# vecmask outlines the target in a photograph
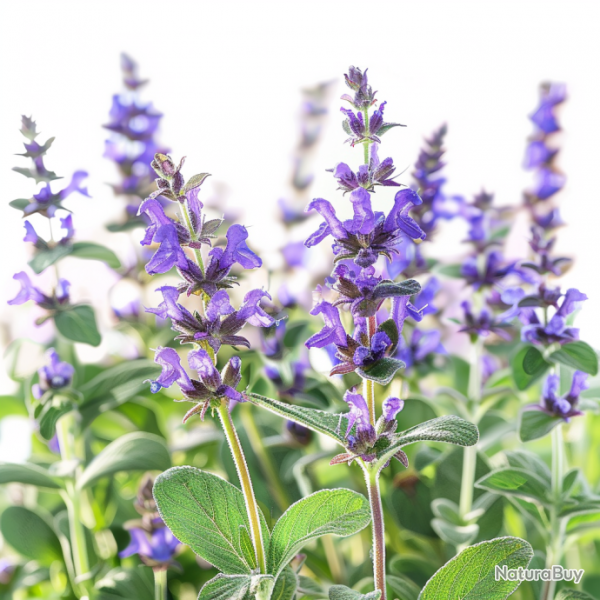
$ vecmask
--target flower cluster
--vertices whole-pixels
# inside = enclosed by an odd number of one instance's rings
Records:
[[[559,397],[560,377],[554,373],[548,376],[543,386],[541,402],[539,405],[530,405],[528,409],[536,409],[542,411],[551,416],[561,418],[569,423],[571,417],[584,414],[577,409],[580,393],[588,388],[587,379],[588,375],[580,371],[574,371],[570,391]]]
[[[137,554],[144,564],[151,567],[155,570],[164,570],[176,564],[173,558],[183,546],[164,523],[160,517],[152,494],[153,480],[149,475],[142,480],[134,506],[141,518],[127,523],[125,528],[129,531],[131,538],[129,545],[118,554],[121,559]]]
[[[153,180],[153,174],[149,164],[157,152],[165,153],[169,151],[157,141],[156,136],[162,115],[153,108],[152,104],[142,102],[139,95],[139,89],[148,82],[139,78],[137,64],[127,55],[121,54],[121,63],[125,92],[114,95],[109,115],[110,121],[103,127],[112,132],[111,138],[106,140],[104,156],[115,163],[122,180],[117,184],[112,185],[115,194],[126,197],[127,203],[124,222],[108,225],[111,230],[127,229],[143,222],[137,214],[140,202],[150,193]]]
[[[220,375],[215,366],[217,354],[223,345],[250,347],[249,341],[237,333],[248,323],[257,327],[270,327],[277,321],[261,307],[261,300],[271,298],[266,291],[259,289],[248,291],[241,306],[237,311],[233,306],[227,291],[236,281],[230,272],[235,262],[247,269],[260,267],[263,261],[247,247],[248,231],[239,224],[231,225],[225,235],[226,247],[211,247],[223,219],[206,220],[198,194],[207,174],[196,175],[186,182],[181,172],[184,158],[177,166],[168,155],[157,153],[151,164],[158,175],[157,188],[140,206],[140,212],[149,216],[149,224],[140,244],[147,245],[158,243],[159,247],[146,266],[147,272],[152,275],[166,272],[175,267],[183,279],[178,286],[164,286],[158,289],[164,299],[157,308],[149,308],[145,310],[163,319],[169,318],[181,344],[194,344],[195,348],[187,356],[189,366],[198,372],[199,380],[190,379],[182,365],[179,356],[173,348],[157,348],[155,360],[162,368],[162,374],[150,383],[153,394],[177,382],[186,400],[195,402],[196,406],[184,417],[184,422],[192,415],[200,413],[202,418],[209,406],[217,407],[221,401],[242,401],[242,395],[235,390],[241,379],[241,362],[238,356],[231,358]],[[180,221],[167,216],[163,207],[156,199],[158,194],[178,204],[182,217]],[[177,301],[184,291],[188,295],[201,296],[201,311],[191,312]],[[203,246],[210,247],[206,269],[201,251]],[[187,256],[184,247],[193,251],[194,261]]]
[[[41,368],[38,372],[39,382],[32,387],[32,393],[35,398],[39,400],[45,393],[62,389],[70,385],[74,372],[74,367],[70,364],[61,360],[54,348],[50,348],[46,354],[49,364]]]

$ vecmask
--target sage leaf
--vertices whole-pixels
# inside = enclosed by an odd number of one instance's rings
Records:
[[[38,250],[34,257],[28,263],[32,270],[37,274],[42,273],[45,269],[54,264],[61,259],[71,254],[72,250],[72,247],[68,245],[61,245],[59,244],[53,248],[45,250]]]
[[[531,408],[522,411],[519,426],[519,434],[521,441],[525,442],[534,440],[546,436],[556,426],[563,422],[561,418],[550,415],[537,409]]]
[[[70,254],[70,255],[81,259],[96,260],[106,263],[110,268],[117,269],[121,267],[121,262],[115,253],[110,249],[100,244],[89,242],[74,242]]]
[[[476,444],[479,438],[479,434],[476,426],[454,415],[448,415],[427,421],[393,436],[390,445],[378,454],[378,460],[388,460],[400,449],[405,446],[420,441],[433,441],[449,443],[461,446],[471,446]]]
[[[558,350],[552,353],[549,358],[554,361],[558,362],[567,366],[595,376],[598,372],[598,357],[595,351],[586,343],[582,341],[576,341],[564,345]]]
[[[0,484],[13,483],[19,483],[31,485],[44,488],[59,490],[61,489],[60,479],[51,476],[46,469],[31,463],[20,464],[10,463],[2,463],[0,466]]]
[[[550,366],[538,349],[530,345],[526,345],[518,351],[512,361],[512,372],[516,387],[520,390],[524,390],[543,375]]]
[[[154,578],[151,569],[145,568],[139,568],[127,569],[117,568],[110,571],[96,583],[95,587],[96,593],[93,600],[130,600],[134,598],[137,600],[154,600]]]
[[[61,310],[54,315],[54,322],[60,334],[71,341],[85,343],[95,347],[99,345],[101,341],[101,336],[98,330],[94,311],[91,306],[85,305],[74,305]]]
[[[0,530],[5,541],[17,552],[28,558],[36,560],[43,564],[48,565],[57,560],[63,560],[62,549],[59,540],[52,526],[38,513],[21,506],[13,506],[5,509],[0,518]]]
[[[379,600],[381,596],[381,591],[375,591],[365,594],[364,594],[342,585],[335,585],[329,588],[329,600]]]
[[[529,543],[517,537],[503,537],[480,543],[467,548],[439,569],[427,583],[419,595],[419,600],[501,600],[508,598],[519,585],[519,581],[495,581],[495,566],[505,566],[509,569],[526,568],[534,553]]]
[[[154,470],[164,471],[171,466],[170,455],[164,439],[158,436],[142,432],[134,432],[123,436],[111,443],[100,452],[85,469],[78,482],[79,490],[88,487],[100,479],[121,471]]]
[[[277,579],[271,596],[272,600],[294,600],[298,584],[298,578],[293,569],[289,567],[284,568]]]
[[[401,600],[417,600],[420,592],[420,587],[407,577],[402,575],[398,576],[392,575],[387,575],[387,587],[393,591],[393,597],[403,598]]]
[[[523,468],[503,468],[495,470],[481,478],[475,483],[475,487],[507,496],[516,496],[524,499],[537,501],[546,506],[550,505],[549,487],[547,481],[535,473],[524,469]]]
[[[394,358],[384,357],[368,368],[357,368],[356,371],[362,378],[371,380],[382,385],[386,385],[390,383],[398,370],[406,366],[403,361]]]
[[[595,598],[589,594],[585,592],[577,590],[571,589],[562,589],[555,598],[555,600],[595,600]]]
[[[273,577],[266,575],[227,575],[221,573],[206,583],[202,588],[197,600],[249,600],[254,599],[258,590],[264,586],[273,587]]]
[[[238,488],[217,476],[193,467],[174,467],[158,476],[154,485],[154,495],[160,515],[176,537],[191,548],[195,553],[224,573],[230,575],[251,574],[252,568],[240,546],[239,527],[244,527],[250,532],[250,526],[244,496]],[[263,517],[262,521],[263,543],[266,550],[269,545],[269,532]]]
[[[368,501],[362,494],[347,489],[320,490],[290,506],[278,521],[273,529],[267,563],[267,571],[276,577],[308,541],[327,534],[345,537],[354,534],[366,527],[370,522],[371,518]]]

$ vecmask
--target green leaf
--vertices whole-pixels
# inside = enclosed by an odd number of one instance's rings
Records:
[[[253,571],[257,567],[256,556],[251,537],[246,527],[240,524],[239,531],[239,535],[238,546],[247,562]]]
[[[394,594],[393,597],[398,597],[403,599],[401,600],[417,600],[420,592],[420,587],[415,584],[412,580],[407,577],[402,575],[400,576],[388,575],[387,580],[387,587],[392,590]]]
[[[102,261],[112,268],[117,269],[121,267],[121,262],[115,253],[107,247],[91,242],[75,242],[72,246],[71,256],[83,259]]]
[[[460,516],[459,506],[454,502],[446,498],[436,498],[431,503],[431,508],[434,514],[438,519],[442,519],[450,524],[460,525],[462,520]]]
[[[339,444],[345,447],[346,443],[345,438],[340,432],[345,432],[348,427],[348,420],[345,414],[339,414],[330,413],[320,410],[299,406],[287,404],[283,402],[256,394],[250,393],[245,395],[251,403],[264,408],[284,418],[301,424],[313,430],[324,434],[333,439]]]
[[[288,508],[278,521],[273,529],[267,563],[267,570],[276,577],[306,543],[318,537],[328,534],[344,537],[351,535],[365,528],[370,522],[371,518],[368,501],[362,494],[346,489],[337,489],[333,490],[322,490],[300,500]]]
[[[258,590],[273,586],[273,578],[268,575],[229,575],[221,573],[206,583],[202,588],[197,600],[250,600],[255,598]]]
[[[378,460],[388,460],[400,449],[405,446],[420,441],[428,441],[443,442],[463,446],[471,446],[476,444],[479,438],[479,434],[476,426],[454,415],[448,415],[427,421],[391,437],[391,445],[383,450],[378,455]]]
[[[522,411],[519,426],[519,434],[521,441],[526,442],[541,438],[548,434],[556,426],[563,422],[561,418],[552,416],[540,410],[532,409],[526,409]]]
[[[406,366],[402,360],[386,357],[381,359],[367,369],[359,368],[355,371],[362,377],[373,381],[382,385],[386,385],[391,382],[396,372]]]
[[[395,321],[392,319],[388,319],[378,326],[378,331],[386,333],[392,342],[392,346],[389,351],[389,355],[393,355],[397,347],[399,340],[399,335],[398,328]]]
[[[564,345],[558,350],[554,352],[550,355],[550,359],[570,367],[590,374],[594,376],[598,374],[598,357],[595,351],[586,343],[582,341],[576,341]]]
[[[467,525],[463,526],[454,524],[439,518],[437,518],[432,520],[431,525],[440,538],[450,544],[456,546],[469,543],[475,539],[479,532],[479,526],[476,524]]]
[[[596,600],[594,597],[587,593],[582,591],[571,589],[562,589],[555,598],[555,600]]]
[[[550,470],[544,461],[535,454],[531,452],[523,450],[518,450],[514,451],[505,451],[505,455],[511,467],[518,468],[533,472],[541,478],[546,484],[549,489],[551,485],[551,474]]]
[[[445,265],[437,268],[436,271],[441,274],[453,278],[459,278],[459,279],[463,277],[462,270],[462,265],[458,264],[452,265]]]
[[[20,483],[45,488],[58,490],[62,488],[60,484],[60,479],[53,477],[43,468],[34,464],[27,463],[23,464],[7,463],[0,463],[0,484],[13,483]]]
[[[182,191],[185,193],[200,186],[204,181],[210,174],[206,173],[200,173],[202,174],[197,174],[189,178],[184,187]]]
[[[241,490],[217,476],[192,467],[174,467],[158,476],[154,485],[154,496],[162,518],[180,541],[186,544],[198,555],[224,573],[230,575],[251,573],[251,568],[239,544],[239,529],[241,525],[250,531],[250,526],[244,497]],[[269,532],[263,517],[262,528],[264,546],[268,548]]]
[[[51,249],[45,250],[39,250],[29,262],[29,265],[36,274],[40,274],[47,268],[66,256],[70,255],[72,251],[72,247],[68,245],[60,245],[60,244]]]
[[[75,305],[67,308],[56,313],[54,317],[55,324],[59,332],[66,338],[72,341],[85,343],[94,346],[98,346],[101,341],[101,337],[97,327],[94,311],[91,306],[85,305]]]
[[[365,594],[356,591],[343,585],[335,585],[330,587],[329,592],[329,600],[379,600],[381,596],[381,591],[375,591]]]
[[[31,203],[28,199],[16,199],[10,202],[9,201],[9,206],[22,211]]]
[[[45,565],[49,565],[56,560],[62,560],[62,549],[58,538],[54,530],[38,513],[21,506],[13,506],[5,509],[0,518],[0,529],[5,541],[19,553],[28,558],[36,560]]]
[[[493,471],[476,482],[475,487],[508,496],[516,496],[528,500],[534,500],[539,502],[546,506],[550,504],[549,495],[549,488],[547,482],[535,473],[524,469],[516,468],[500,468]]]
[[[527,345],[519,350],[513,359],[512,366],[513,377],[516,385],[519,390],[524,390],[543,375],[551,364],[544,360],[543,356],[539,350],[533,346]]]
[[[271,598],[273,600],[294,600],[298,584],[298,578],[295,572],[288,566],[281,573],[277,579],[274,586]]]
[[[43,407],[41,414],[38,418],[39,424],[39,431],[42,437],[46,440],[52,439],[56,432],[56,425],[59,419],[73,410],[73,405],[69,402],[64,402],[58,405],[54,405],[54,403],[49,403]]]
[[[419,600],[505,600],[516,590],[520,582],[495,580],[495,566],[506,566],[510,569],[526,568],[534,554],[529,542],[513,537],[504,537],[482,542],[467,548],[439,569],[427,583],[419,596]]]
[[[93,596],[94,600],[130,600],[134,598],[137,600],[154,600],[154,578],[151,568],[137,568],[127,569],[117,568],[110,571],[100,580],[95,585],[96,594]]]
[[[164,471],[171,466],[171,459],[165,441],[158,436],[141,432],[134,432],[123,436],[112,442],[99,453],[85,469],[78,482],[78,487],[82,489],[91,485],[102,478],[121,471],[154,470]]]
[[[415,295],[421,291],[421,286],[414,278],[400,282],[395,282],[387,280],[382,281],[376,285],[373,291],[374,298],[382,298],[408,296]]]

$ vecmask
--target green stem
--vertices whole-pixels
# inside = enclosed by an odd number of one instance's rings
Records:
[[[290,501],[287,493],[282,485],[270,455],[263,443],[262,437],[258,429],[252,414],[250,402],[245,406],[241,407],[240,413],[240,417],[253,450],[259,460],[262,469],[269,483],[269,485],[279,508],[283,512],[289,507]]]
[[[375,589],[381,591],[381,595],[380,600],[386,600],[386,596],[385,549],[385,530],[383,512],[379,482],[380,466],[372,467],[363,464],[362,467],[365,475],[365,479],[367,487],[372,517],[372,529],[373,547],[372,552]]]
[[[76,578],[76,582],[81,589],[77,592],[79,598],[87,597],[87,593],[91,584],[89,580],[89,561],[87,551],[87,545],[85,532],[82,520],[81,497],[76,482],[82,471],[81,464],[75,468],[75,477],[70,479],[66,480],[66,502],[69,520],[71,547]],[[62,461],[73,461],[82,459],[82,451],[78,425],[76,419],[75,414],[72,412],[65,415],[58,420],[56,428]]]
[[[154,572],[155,592],[154,596],[156,600],[167,600],[167,569],[162,569],[160,570],[155,570]]]
[[[550,531],[551,535],[550,542],[547,549],[546,564],[546,568],[550,568],[555,564],[560,564],[562,556],[562,552],[564,533],[564,525],[563,521],[559,516],[562,488],[562,483],[564,471],[564,454],[562,428],[561,423],[552,430],[552,477],[551,481],[552,489],[552,504],[550,508]],[[556,582],[552,581],[548,581],[545,585],[542,594],[542,600],[552,600],[555,594]]]
[[[182,216],[185,221],[186,225],[192,239],[195,240],[194,235],[194,230],[189,213],[189,211],[186,200],[185,204],[180,202],[181,212]],[[196,262],[204,275],[204,265],[202,255],[200,248],[195,248],[193,249],[196,260]]]
[[[246,504],[250,526],[250,532],[253,542],[256,554],[257,562],[260,568],[261,573],[266,574],[266,563],[259,512],[259,508],[255,497],[247,465],[243,451],[229,411],[228,402],[222,401],[217,410],[232,454],[244,496]]]
[[[375,426],[376,420],[375,391],[375,383],[371,380],[363,379],[363,394],[368,407],[371,425]],[[377,324],[376,317],[367,317],[367,334],[369,341],[376,332]]]
[[[364,156],[364,164],[367,165],[369,164],[369,149],[370,143],[367,141],[363,143]],[[364,121],[365,127],[365,131],[368,132],[369,126],[369,116],[368,107],[363,110]]]

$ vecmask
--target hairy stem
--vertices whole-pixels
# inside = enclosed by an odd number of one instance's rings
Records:
[[[367,165],[369,164],[369,149],[370,143],[367,141],[363,143],[364,159],[364,164]],[[369,127],[369,115],[368,108],[363,109],[365,131],[368,131]]]
[[[546,568],[550,568],[555,564],[560,564],[562,556],[562,552],[564,533],[564,524],[558,513],[560,506],[564,468],[564,451],[563,444],[562,425],[560,424],[552,430],[552,504],[550,510],[550,531],[551,535],[546,557]],[[553,600],[556,586],[556,581],[547,581],[542,592],[541,600]]]
[[[154,570],[155,593],[154,596],[156,600],[167,600],[167,569]]]
[[[254,493],[245,457],[229,411],[228,403],[223,401],[218,408],[218,412],[234,461],[244,496],[250,524],[250,532],[253,542],[256,554],[257,564],[259,565],[261,573],[266,574],[266,562],[259,514],[259,508]]]
[[[241,407],[240,414],[244,428],[249,439],[252,449],[258,458],[263,472],[269,483],[269,486],[276,502],[282,512],[286,510],[290,505],[290,501],[287,493],[282,485],[271,456],[265,447],[260,433],[255,422],[251,409],[251,404],[248,402],[246,406]]]
[[[363,394],[369,410],[370,421],[373,426],[376,422],[375,391],[375,383],[371,380],[363,379]],[[367,317],[367,334],[369,341],[376,332],[377,324],[376,317]]]
[[[186,200],[185,204],[180,202],[181,213],[191,237],[195,241],[194,233],[194,229],[192,225],[191,218],[189,213],[189,209]],[[203,274],[204,274],[204,265],[201,251],[198,247],[193,249],[196,261]]]
[[[381,596],[380,600],[386,600],[385,546],[385,532],[383,512],[379,482],[380,467],[371,468],[367,466],[363,466],[368,493],[372,517],[373,547],[373,565],[375,589],[381,591]]]
[[[71,547],[77,587],[78,598],[87,598],[88,587],[90,583],[88,579],[89,563],[85,531],[82,520],[81,501],[81,496],[76,484],[83,468],[79,465],[75,468],[74,477],[66,480],[66,502],[69,520]],[[63,461],[83,460],[81,444],[79,437],[79,429],[74,413],[68,413],[60,418],[57,423],[56,429],[59,442],[61,457]]]

